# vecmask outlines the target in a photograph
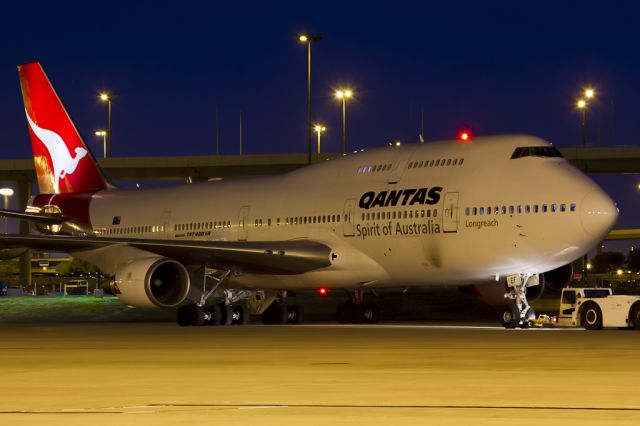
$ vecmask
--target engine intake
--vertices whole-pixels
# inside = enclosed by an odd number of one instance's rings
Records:
[[[116,270],[115,280],[112,286],[113,293],[117,295],[123,303],[137,307],[152,307],[169,308],[177,306],[185,300],[190,288],[189,273],[182,264],[172,259],[161,257],[151,257],[134,260]]]

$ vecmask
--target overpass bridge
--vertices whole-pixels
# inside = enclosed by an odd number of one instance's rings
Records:
[[[110,180],[117,181],[173,180],[206,180],[212,178],[228,178],[283,173],[305,166],[307,162],[307,154],[261,154],[257,155],[193,156],[153,157],[127,157],[99,158],[98,162]],[[603,173],[640,173],[640,147],[621,147],[609,148],[598,147],[594,148],[561,148],[562,155],[583,172],[594,174]],[[33,159],[24,160],[0,160],[0,182],[35,182],[35,175]],[[336,158],[340,154],[330,153],[313,156],[313,162],[324,161]]]

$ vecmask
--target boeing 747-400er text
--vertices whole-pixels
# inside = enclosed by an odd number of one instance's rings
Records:
[[[497,291],[506,303],[502,321],[506,327],[523,326],[533,314],[526,297],[539,295],[545,287],[562,287],[572,276],[571,263],[604,239],[619,215],[615,204],[593,181],[568,163],[554,146],[536,137],[518,135],[477,138],[470,142],[446,141],[367,150],[277,176],[238,180],[205,182],[153,189],[117,189],[106,180],[38,62],[18,66],[40,194],[32,197],[25,211],[2,211],[6,215],[34,222],[40,234],[0,236],[0,245],[8,253],[23,248],[65,251],[98,267],[113,278],[111,289],[124,303],[138,307],[178,308],[178,322],[182,325],[245,323],[250,314],[260,314],[266,323],[299,322],[300,310],[286,301],[287,291],[324,288],[345,290],[350,297],[337,311],[340,322],[374,321],[378,310],[361,302],[364,289],[442,286],[473,286],[480,292]]]

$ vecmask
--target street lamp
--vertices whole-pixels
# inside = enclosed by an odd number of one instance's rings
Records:
[[[582,140],[582,144],[583,148],[586,147],[586,112],[588,105],[589,107],[588,101],[594,99],[596,94],[594,88],[585,88],[582,94],[582,98],[578,100],[576,105],[581,111]]]
[[[105,158],[108,156],[111,157],[111,137],[112,133],[111,118],[111,104],[112,98],[110,94],[104,92],[99,95],[100,101],[107,102],[108,108],[107,107],[108,116],[107,137],[107,144],[108,149],[104,150],[106,151]]]
[[[9,197],[14,195],[14,190],[11,188],[0,188],[0,193],[4,198],[4,209],[7,210],[8,208],[8,199]],[[8,219],[5,215],[4,220],[4,233],[7,234],[8,232]]]
[[[106,158],[107,158],[107,131],[103,130],[99,130],[95,132],[96,137],[97,136],[99,136],[103,137],[103,157]]]
[[[577,108],[581,110],[581,114],[582,120],[581,118],[582,134],[582,147],[585,148],[586,146],[586,115],[587,103],[584,99],[580,99],[576,104]]]
[[[317,150],[318,156],[321,152],[321,133],[325,131],[326,129],[326,127],[319,124],[316,124],[314,128],[317,134]]]
[[[347,151],[347,144],[346,121],[346,101],[353,96],[353,92],[348,89],[340,89],[335,92],[336,98],[342,101],[343,123],[343,148],[342,152],[344,156]]]
[[[307,43],[307,72],[308,76],[307,81],[307,116],[308,138],[308,164],[311,164],[311,143],[312,135],[311,112],[311,46],[312,42],[318,41],[323,38],[321,34],[315,34],[308,33],[299,35],[298,40],[303,43]]]

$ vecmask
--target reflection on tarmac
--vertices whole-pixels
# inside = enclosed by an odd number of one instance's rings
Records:
[[[640,377],[640,334],[633,331],[609,331],[591,332],[578,329],[548,329],[506,330],[488,325],[432,324],[344,326],[332,325],[217,327],[180,328],[169,324],[29,325],[3,325],[0,352],[3,362],[0,386],[0,424],[114,424],[158,425],[202,422],[208,424],[365,424],[369,425],[448,424],[639,424],[640,402],[636,392]]]

